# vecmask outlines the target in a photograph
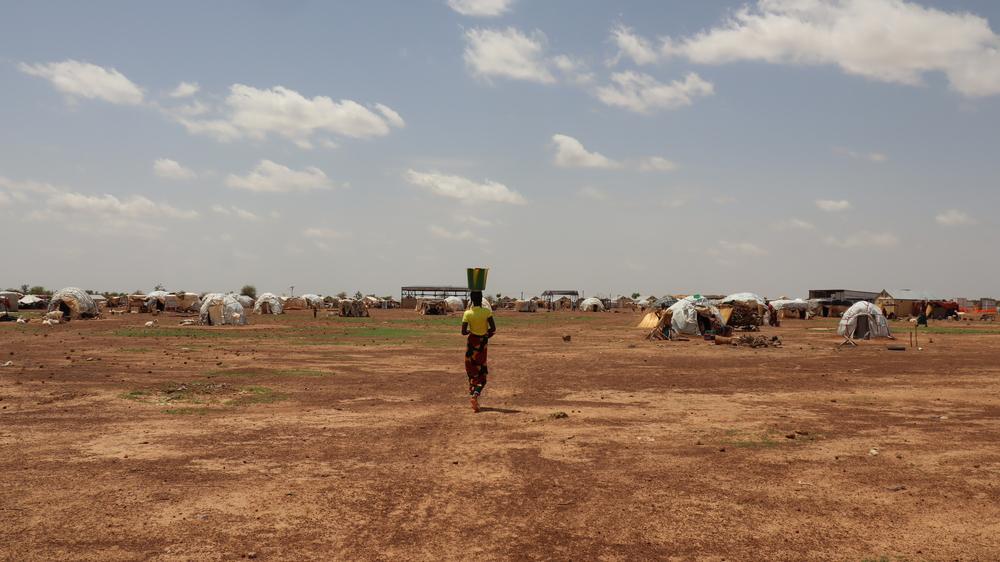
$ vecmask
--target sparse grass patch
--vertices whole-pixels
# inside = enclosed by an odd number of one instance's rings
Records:
[[[244,406],[254,404],[267,404],[287,399],[286,395],[279,393],[270,388],[258,386],[249,386],[241,389],[242,395],[225,403],[228,406]]]
[[[207,407],[193,407],[191,408],[180,408],[163,410],[164,413],[172,415],[205,415],[212,411],[212,409]]]
[[[1000,335],[1000,329],[990,327],[990,328],[958,327],[934,326],[919,329],[918,334],[965,335]],[[905,335],[905,331],[902,333]]]
[[[120,352],[129,353],[145,353],[153,351],[153,348],[143,347],[125,347],[119,349]]]
[[[148,391],[140,390],[135,390],[126,392],[119,395],[120,398],[128,400],[142,400],[146,398],[150,393]]]

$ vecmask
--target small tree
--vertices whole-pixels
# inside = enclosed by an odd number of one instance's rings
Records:
[[[20,291],[22,294],[26,294],[29,292],[29,288],[30,288],[28,284],[22,284],[20,287]]]
[[[256,299],[257,293],[255,286],[249,284],[242,287],[240,291],[240,294],[247,296],[251,298]]]
[[[363,298],[363,294],[359,291],[357,291],[354,296],[355,301],[356,300],[360,300]]]
[[[34,286],[29,288],[28,293],[31,294],[48,294],[48,290],[42,286]]]
[[[635,292],[631,294],[631,297],[634,301],[634,299],[638,299],[641,295],[640,293],[636,292]]]
[[[342,299],[342,300],[347,298],[347,293],[343,291],[340,292],[336,294],[337,298]]]
[[[165,288],[163,284],[161,283],[159,283],[154,286],[154,290],[157,291],[165,291]]]

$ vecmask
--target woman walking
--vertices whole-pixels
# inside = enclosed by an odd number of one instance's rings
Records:
[[[482,302],[483,295],[481,291],[473,291],[470,295],[473,306],[463,314],[462,334],[468,337],[465,358],[465,367],[469,382],[470,403],[474,412],[480,411],[478,399],[487,382],[487,349],[488,341],[496,332],[495,321],[491,310],[483,307]]]

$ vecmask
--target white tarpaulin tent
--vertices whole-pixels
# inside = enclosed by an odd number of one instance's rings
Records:
[[[64,318],[74,319],[81,318],[92,318],[98,316],[99,312],[96,303],[86,292],[81,289],[73,287],[67,287],[56,292],[50,301],[48,307],[48,312],[57,311],[61,311]]]
[[[307,308],[323,308],[323,299],[319,295],[313,294],[304,294],[300,297],[305,301]]]
[[[281,299],[272,293],[267,292],[260,295],[256,300],[253,310],[254,314],[283,314],[283,305]]]
[[[868,301],[859,301],[850,307],[842,316],[838,328],[838,334],[853,339],[892,338],[887,320],[878,307]]]
[[[255,301],[253,298],[247,295],[235,295],[235,297],[241,304],[244,308],[251,309],[254,307]]]
[[[0,292],[0,309],[5,309],[12,312],[17,311],[19,302],[24,296],[19,293],[8,291]]]
[[[455,312],[464,310],[465,306],[463,299],[454,296],[450,296],[444,299],[447,307],[450,312]]]
[[[231,294],[212,293],[205,296],[201,301],[200,320],[203,324],[212,325],[245,325],[247,322],[245,309],[239,301]]]
[[[17,301],[19,305],[28,307],[36,305],[45,301],[41,298],[35,295],[26,295]]]
[[[754,293],[745,292],[743,293],[737,293],[729,295],[720,301],[720,304],[745,303],[755,303],[761,306],[766,306],[766,300]]]
[[[601,312],[605,310],[604,304],[597,298],[592,297],[584,300],[580,303],[578,307],[580,311],[591,312]]]
[[[770,303],[775,310],[779,311],[783,310],[806,311],[809,309],[809,303],[801,299],[779,299],[770,301]]]

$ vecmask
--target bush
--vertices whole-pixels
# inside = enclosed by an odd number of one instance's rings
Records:
[[[257,293],[255,286],[251,285],[245,285],[240,289],[240,294],[245,295],[251,298],[256,299]]]

